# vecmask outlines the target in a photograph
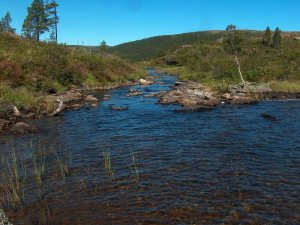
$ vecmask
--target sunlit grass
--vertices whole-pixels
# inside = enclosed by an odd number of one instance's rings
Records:
[[[300,81],[272,81],[274,82],[270,82],[270,86],[273,91],[277,91],[290,92],[300,92]]]

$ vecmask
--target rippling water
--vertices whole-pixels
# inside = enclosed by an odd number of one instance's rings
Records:
[[[159,83],[151,86],[143,87],[129,87],[94,94],[101,99],[106,94],[111,94],[111,100],[101,101],[98,108],[66,112],[61,117],[31,121],[43,129],[41,134],[1,138],[0,153],[5,154],[10,150],[11,140],[26,160],[28,150],[24,146],[30,142],[42,149],[53,149],[60,154],[67,151],[71,153],[70,174],[62,184],[49,178],[45,183],[43,204],[36,196],[36,187],[33,182],[29,184],[25,194],[26,209],[24,213],[16,214],[8,209],[8,215],[15,217],[14,223],[32,223],[47,212],[47,219],[52,224],[239,224],[300,224],[300,101],[262,102],[255,105],[236,106],[226,105],[210,111],[185,113],[176,112],[177,106],[166,106],[157,104],[157,98],[147,98],[143,96],[131,97],[126,96],[130,88],[135,88],[150,93],[168,89],[175,81],[175,77],[158,74],[153,70],[149,70],[150,75],[154,76]],[[114,173],[113,177],[105,171],[102,153],[103,149],[109,152]],[[128,111],[113,111],[108,108],[110,104],[129,107]],[[278,118],[275,122],[262,118],[260,113],[268,113]],[[134,154],[136,168],[132,159]],[[48,158],[49,163],[55,159]]]

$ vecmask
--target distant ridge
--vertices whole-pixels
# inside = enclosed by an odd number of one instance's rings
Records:
[[[210,30],[208,31],[203,31],[177,34],[173,35],[164,35],[152,37],[125,43],[114,46],[110,48],[111,53],[117,54],[121,57],[133,62],[136,62],[150,60],[154,58],[159,56],[163,56],[173,51],[179,47],[185,45],[191,45],[197,43],[206,43],[214,41],[217,41],[220,37],[224,36],[224,30]],[[263,32],[265,31],[249,30],[239,30],[246,38],[254,38],[252,39],[262,38]],[[299,32],[283,32],[283,35],[300,35]]]

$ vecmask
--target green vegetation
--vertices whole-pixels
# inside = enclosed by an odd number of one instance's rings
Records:
[[[57,27],[58,21],[57,10],[58,4],[54,1],[48,4],[49,3],[45,4],[43,0],[33,0],[32,5],[26,9],[28,13],[24,21],[22,28],[23,36],[26,38],[30,39],[34,39],[38,41],[40,40],[40,36],[46,32],[52,31],[50,33],[50,38],[56,42],[57,42]]]
[[[299,65],[300,59],[300,42],[296,39],[300,34],[295,32],[279,32],[280,44],[275,47],[272,45],[264,45],[262,41],[264,36],[264,32],[236,30],[240,39],[244,41],[240,43],[240,50],[238,56],[239,61],[243,75],[245,81],[250,82],[264,83],[271,82],[273,88],[278,81],[278,87],[287,88],[286,90],[297,90],[297,88],[288,88],[288,86],[295,86],[291,83],[299,83],[300,79],[300,69]],[[191,45],[183,45],[174,50],[168,51],[167,57],[176,61],[178,65],[172,66],[165,65],[165,60],[166,56],[158,57],[152,59],[148,66],[154,66],[163,68],[166,72],[179,75],[181,79],[203,82],[215,89],[221,89],[225,90],[229,84],[240,84],[240,77],[235,63],[233,63],[232,57],[228,57],[228,53],[224,47],[224,42],[229,39],[225,31],[219,31],[218,34],[213,34],[211,40],[195,42]],[[274,34],[272,40],[276,39]]]
[[[17,155],[16,151],[13,147],[11,150],[11,154],[7,157],[2,156],[1,160],[7,164],[6,170],[1,172],[1,180],[2,186],[6,194],[7,195],[2,195],[0,196],[2,200],[2,201],[6,202],[7,205],[12,207],[15,209],[22,209],[24,198],[25,182],[27,174],[26,171],[26,165],[21,163],[20,160],[19,156]]]
[[[114,171],[112,167],[112,163],[111,160],[109,147],[104,147],[106,148],[102,148],[103,159],[104,163],[104,168],[108,175],[109,174],[110,176],[114,176]]]
[[[117,57],[109,54],[101,55],[99,52],[91,53],[83,49],[79,49],[60,44],[41,42],[26,40],[12,33],[4,32],[0,34],[0,105],[3,110],[4,105],[12,104],[22,109],[31,110],[37,108],[37,102],[47,101],[43,98],[50,89],[56,92],[62,92],[72,85],[93,87],[94,86],[101,86],[116,82],[120,83],[129,80],[136,80],[141,76],[143,76],[145,72]],[[50,108],[54,104],[50,102],[43,106],[38,107]]]
[[[145,39],[127,43],[121,44],[110,48],[110,52],[118,55],[123,58],[127,59],[127,60],[136,62],[140,62],[153,59],[157,57],[164,56],[170,52],[174,51],[179,47],[185,45],[190,45],[196,43],[196,42],[201,43],[206,43],[212,40],[216,40],[222,36],[221,32],[213,31],[205,31],[203,32],[187,33],[176,35],[169,35],[153,37]]]
[[[0,32],[11,32],[11,33],[15,32],[15,29],[11,27],[10,23],[12,22],[11,16],[9,12],[7,12],[5,16],[0,20]]]

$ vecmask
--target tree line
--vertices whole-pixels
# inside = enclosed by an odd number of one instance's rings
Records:
[[[50,35],[50,40],[57,43],[58,31],[58,23],[59,21],[57,9],[59,6],[55,0],[51,0],[50,2],[42,0],[33,0],[31,6],[27,8],[27,15],[23,23],[22,28],[22,37],[27,38],[25,39],[35,40],[39,41],[42,34],[48,32]],[[11,27],[12,18],[8,11],[5,16],[0,20],[0,32],[9,32],[13,33],[17,30]]]
[[[272,47],[276,48],[280,46],[281,44],[281,31],[278,26],[277,28],[276,28],[274,33],[272,37],[272,32],[269,26],[268,26],[265,31],[265,33],[263,39],[263,45]]]

